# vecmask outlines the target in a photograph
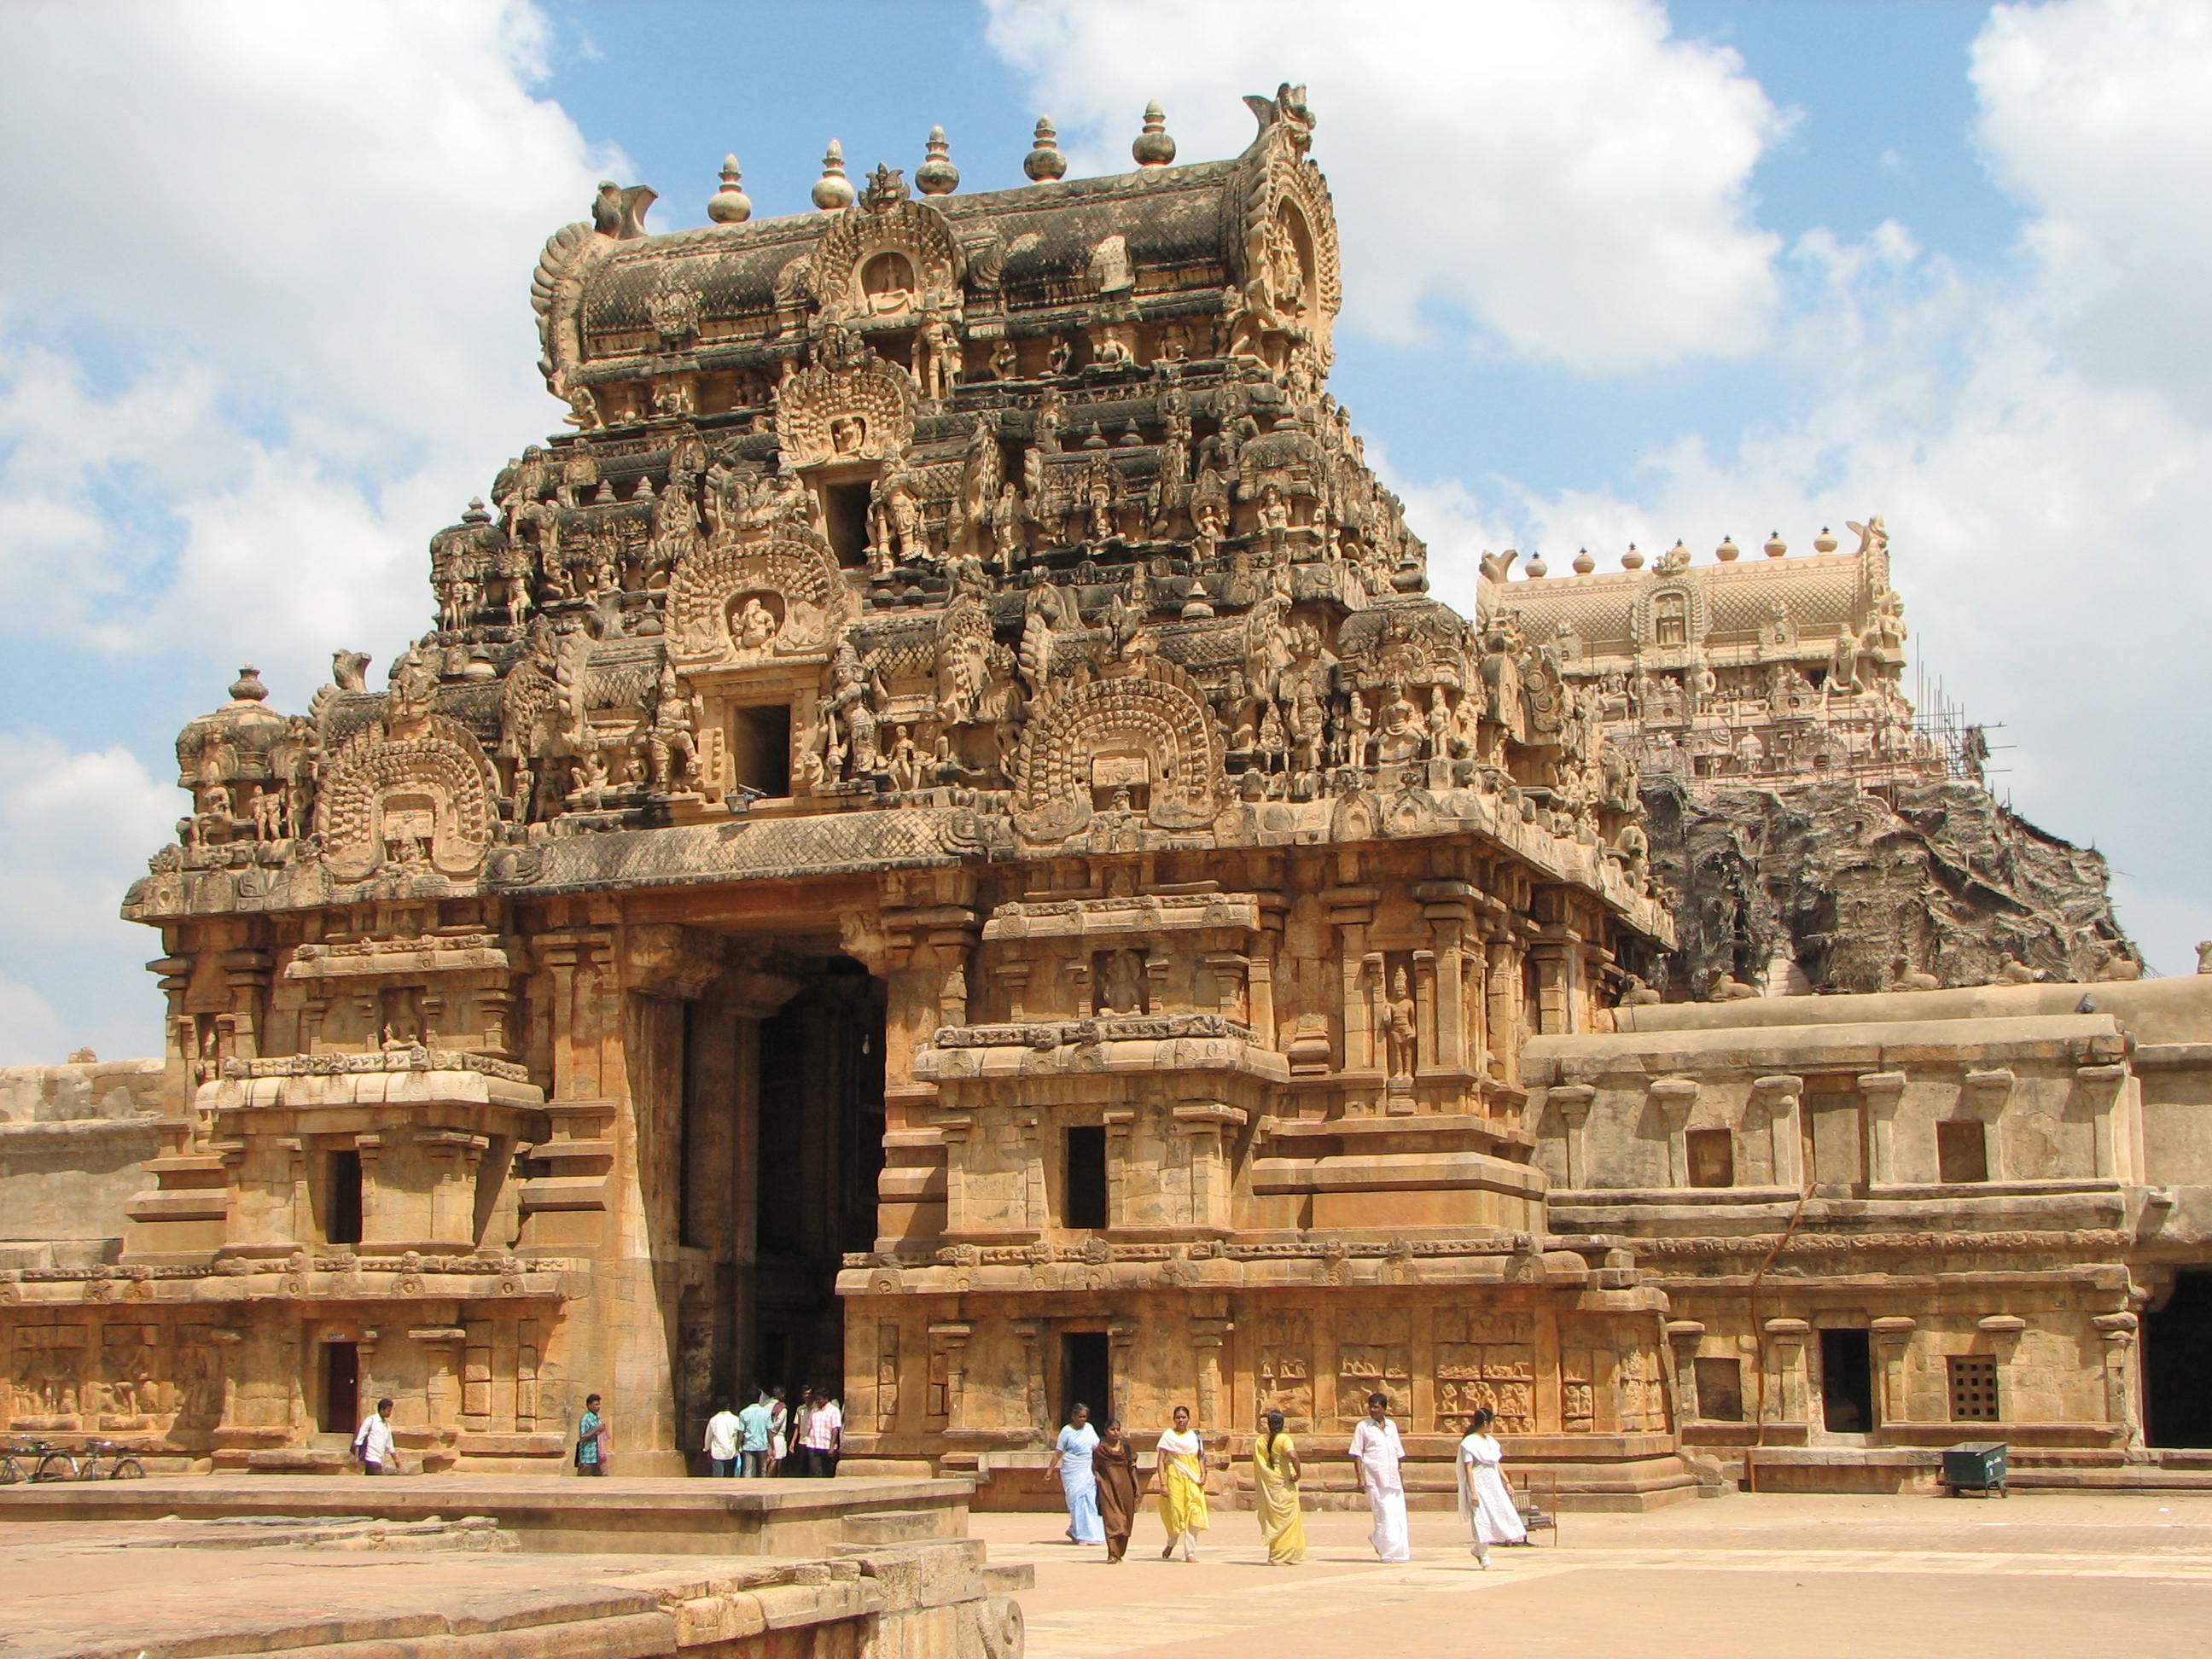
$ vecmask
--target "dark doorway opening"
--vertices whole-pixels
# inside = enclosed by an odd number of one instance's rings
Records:
[[[327,1158],[325,1214],[325,1239],[330,1243],[356,1244],[362,1241],[363,1212],[363,1170],[359,1150],[348,1149],[331,1152]]]
[[[730,738],[730,755],[738,783],[763,796],[780,799],[791,794],[790,773],[792,729],[791,710],[787,703],[739,707],[733,710]]]
[[[1875,1427],[1873,1401],[1870,1337],[1867,1329],[1825,1329],[1820,1332],[1824,1422],[1826,1431],[1838,1433],[1864,1433]]]
[[[875,1243],[878,1179],[884,1164],[884,989],[856,960],[839,956],[809,959],[803,989],[760,1026],[758,1045],[758,1142],[753,1169],[741,1170],[739,1179],[757,1183],[757,1224],[752,1326],[758,1382],[797,1389],[810,1382],[839,1395],[842,1393],[843,1321],[834,1285],[844,1253],[872,1249]]]
[[[1101,1428],[1113,1416],[1109,1335],[1103,1332],[1066,1332],[1062,1337],[1062,1383],[1060,1420],[1064,1423],[1074,1403],[1080,1402],[1089,1407],[1093,1425]]]
[[[849,568],[865,563],[869,543],[869,483],[864,482],[827,484],[820,490],[826,535],[841,565]]]
[[[1070,1229],[1102,1230],[1109,1225],[1109,1195],[1106,1131],[1103,1126],[1077,1126],[1066,1130],[1064,1225]]]
[[[2146,1383],[2148,1444],[2166,1448],[2212,1447],[2212,1389],[2206,1383],[2212,1372],[2212,1273],[2184,1272],[2163,1306],[2146,1315],[2142,1346]]]
[[[319,1425],[322,1432],[351,1434],[357,1426],[360,1414],[358,1346],[351,1342],[331,1342],[324,1345]]]

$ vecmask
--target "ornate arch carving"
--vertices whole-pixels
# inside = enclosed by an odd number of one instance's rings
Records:
[[[1664,577],[1644,584],[1633,602],[1632,615],[1632,636],[1637,645],[1646,650],[1658,649],[1656,617],[1661,598],[1680,596],[1686,628],[1685,647],[1702,645],[1710,632],[1710,614],[1707,596],[1702,583],[1683,577]]]
[[[875,354],[841,326],[833,325],[817,343],[814,362],[782,385],[776,396],[775,422],[783,467],[796,470],[833,461],[883,460],[902,454],[912,443],[919,398],[916,385],[906,370]]]
[[[668,604],[672,627],[671,655],[690,667],[827,653],[852,617],[853,599],[829,545],[810,528],[786,523],[770,540],[693,549],[678,561],[671,577]]]
[[[1311,117],[1303,110],[1302,89],[1284,88],[1283,105],[1258,100],[1275,113],[1261,113],[1262,129],[1254,146],[1257,161],[1246,196],[1241,246],[1241,280],[1248,286],[1257,281],[1272,310],[1304,325],[1322,373],[1333,361],[1332,327],[1342,304],[1341,258],[1332,198],[1321,171],[1304,154],[1310,135]]]
[[[866,199],[836,216],[811,256],[810,279],[824,320],[921,312],[930,305],[952,308],[960,301],[964,257],[945,218],[936,210],[908,198],[873,207]],[[885,254],[896,254],[907,260],[915,284],[896,301],[868,292],[862,278],[871,262]]]
[[[325,769],[315,807],[315,829],[322,842],[322,860],[335,878],[346,881],[363,880],[390,863],[403,868],[418,866],[451,878],[467,878],[482,870],[492,837],[497,785],[489,763],[472,733],[447,716],[433,715],[411,736],[394,738],[380,726],[361,732],[342,746]]]
[[[1220,737],[1209,708],[1185,674],[1173,665],[1153,658],[1141,675],[1078,679],[1053,689],[1028,725],[1016,758],[1015,823],[1025,839],[1054,841],[1081,831],[1092,817],[1094,787],[1144,787],[1148,796],[1144,813],[1152,825],[1170,831],[1204,829],[1212,823],[1222,805],[1223,756]]]

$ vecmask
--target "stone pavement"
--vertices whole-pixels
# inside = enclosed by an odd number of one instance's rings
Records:
[[[1037,1587],[1024,1595],[1030,1659],[1099,1659],[1129,1653],[1152,1659],[1431,1659],[1486,1651],[1611,1659],[1632,1650],[1655,1656],[1832,1656],[1878,1644],[1885,1658],[2045,1651],[2069,1656],[2163,1656],[2212,1652],[2212,1496],[2050,1495],[1985,1501],[1920,1497],[1734,1496],[1644,1515],[1566,1515],[1559,1544],[1493,1552],[1492,1571],[1475,1571],[1455,1516],[1417,1512],[1413,1562],[1385,1567],[1366,1548],[1364,1514],[1309,1514],[1310,1563],[1299,1569],[1267,1568],[1251,1513],[1218,1512],[1198,1565],[1160,1562],[1157,1520],[1141,1522],[1128,1562],[1108,1568],[1099,1551],[1056,1541],[1054,1516],[985,1514],[970,1518],[995,1563],[1033,1562]]]

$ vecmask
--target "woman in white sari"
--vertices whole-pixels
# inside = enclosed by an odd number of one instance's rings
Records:
[[[1491,1545],[1526,1543],[1527,1533],[1503,1478],[1501,1443],[1488,1431],[1496,1414],[1488,1407],[1481,1407],[1469,1419],[1468,1431],[1459,1445],[1456,1463],[1458,1474],[1457,1489],[1460,1514],[1470,1524],[1473,1554],[1486,1571]]]

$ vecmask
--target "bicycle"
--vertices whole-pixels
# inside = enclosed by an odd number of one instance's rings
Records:
[[[113,1442],[89,1441],[81,1455],[40,1440],[13,1449],[25,1457],[37,1457],[29,1478],[33,1483],[108,1479],[143,1479],[146,1475],[143,1463]]]
[[[0,1446],[0,1486],[22,1483],[26,1479],[25,1470],[16,1459],[17,1448],[12,1445]]]

